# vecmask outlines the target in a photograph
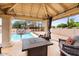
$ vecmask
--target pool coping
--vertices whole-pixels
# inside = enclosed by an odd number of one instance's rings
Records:
[[[39,37],[39,35],[33,32],[30,33],[35,37]]]

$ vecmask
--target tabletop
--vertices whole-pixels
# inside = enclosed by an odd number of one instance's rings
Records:
[[[48,46],[54,44],[42,38],[30,38],[28,39],[23,39],[22,42],[22,51],[25,51],[32,48],[43,46]]]

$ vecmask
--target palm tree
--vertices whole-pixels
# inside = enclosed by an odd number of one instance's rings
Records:
[[[74,19],[69,19],[68,17],[67,26],[69,28],[71,28],[76,26],[75,23]]]

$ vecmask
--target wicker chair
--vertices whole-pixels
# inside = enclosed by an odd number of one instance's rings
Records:
[[[73,45],[71,45],[65,44],[65,40],[61,39],[59,39],[59,42],[60,52],[62,56],[79,56],[79,36],[75,36],[74,39],[75,41]]]

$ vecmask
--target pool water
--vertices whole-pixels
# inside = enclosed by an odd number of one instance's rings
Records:
[[[20,35],[15,33],[11,35],[11,41],[14,41],[23,39],[34,38],[34,37],[31,32],[29,33],[23,34],[22,37],[22,39]]]

